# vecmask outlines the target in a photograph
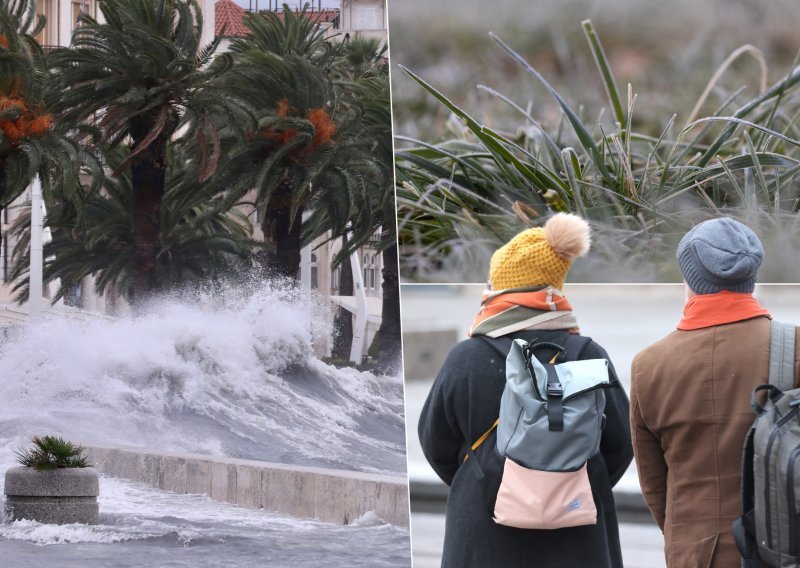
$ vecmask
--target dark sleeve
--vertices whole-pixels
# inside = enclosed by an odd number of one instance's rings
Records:
[[[450,485],[460,464],[462,450],[465,446],[463,423],[468,409],[468,401],[460,400],[467,396],[464,384],[468,379],[463,361],[464,341],[452,349],[441,368],[423,407],[418,426],[418,433],[424,455],[433,469],[446,484]]]
[[[609,374],[612,381],[616,382],[618,386],[605,390],[606,398],[605,412],[606,418],[606,424],[602,434],[600,448],[606,464],[611,486],[615,486],[629,466],[633,458],[633,451],[631,437],[629,412],[630,406],[627,394],[618,379],[614,366],[604,349],[595,343],[590,343],[581,358],[587,358],[588,354],[595,353],[591,356],[604,358],[609,361]]]

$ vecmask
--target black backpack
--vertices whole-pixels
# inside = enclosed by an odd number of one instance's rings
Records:
[[[794,366],[796,326],[772,321],[770,351],[769,384],[760,385],[752,393],[751,404],[757,416],[745,439],[742,467],[742,479],[743,515],[734,522],[733,531],[737,546],[744,560],[743,567],[750,568],[765,566],[779,568],[796,568],[800,566],[800,388],[795,388]],[[769,395],[763,405],[758,402],[757,396],[762,390]]]

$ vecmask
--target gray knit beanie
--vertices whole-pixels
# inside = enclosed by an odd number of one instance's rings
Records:
[[[682,238],[677,249],[677,259],[687,284],[696,294],[711,294],[726,290],[737,292],[750,293],[754,291],[757,270],[763,259],[763,246],[753,231],[740,222],[730,218],[720,218],[706,221],[695,226]]]

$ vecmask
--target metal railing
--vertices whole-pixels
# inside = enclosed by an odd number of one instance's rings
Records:
[[[272,0],[250,0],[249,7],[243,9],[245,12],[251,14],[267,12],[283,12],[282,5]],[[323,23],[331,23],[334,29],[341,29],[341,14],[338,8],[308,7],[306,12],[311,15],[323,13],[330,13],[335,12],[336,16],[329,20],[324,20]],[[267,4],[267,8],[263,7],[263,4]],[[300,11],[298,9],[294,11]]]

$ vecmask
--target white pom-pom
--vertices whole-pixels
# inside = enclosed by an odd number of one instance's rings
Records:
[[[548,220],[544,227],[544,234],[545,238],[556,253],[564,259],[569,261],[588,252],[590,245],[590,226],[584,219],[576,215],[565,213],[557,213]]]

